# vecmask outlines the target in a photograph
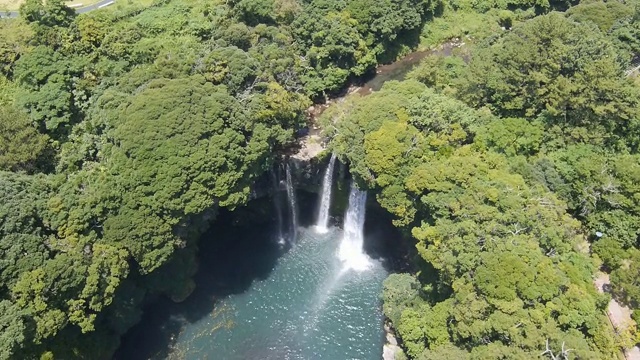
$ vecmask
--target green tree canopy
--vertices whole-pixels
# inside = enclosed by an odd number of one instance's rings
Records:
[[[607,299],[597,293],[592,283],[595,264],[589,257],[580,224],[568,211],[567,204],[545,187],[513,171],[509,159],[493,150],[512,156],[519,154],[535,156],[543,139],[542,126],[523,119],[499,119],[439,94],[413,81],[386,84],[381,91],[367,97],[348,100],[325,112],[332,148],[351,163],[351,173],[372,188],[379,203],[397,218],[394,223],[412,234],[417,241],[417,249],[423,264],[421,271],[435,272],[433,281],[421,276],[422,288],[417,290],[410,277],[391,277],[385,284],[385,312],[393,322],[409,355],[416,358],[457,354],[474,358],[533,358],[545,350],[547,342],[556,351],[569,342],[579,358],[594,359],[610,357],[616,350],[612,334],[607,330],[603,311]]]
[[[0,106],[0,169],[15,171],[21,170],[32,171],[36,168],[37,161],[47,144],[48,137],[40,133],[30,122],[28,116],[24,113],[10,106]]]
[[[638,132],[638,111],[639,91],[625,75],[625,58],[608,38],[590,23],[577,23],[558,13],[537,17],[518,26],[492,44],[486,44],[473,52],[468,71],[460,85],[460,97],[475,107],[487,105],[502,116],[540,118],[550,130],[569,140],[609,145],[616,148],[637,148],[638,140],[635,136]]]

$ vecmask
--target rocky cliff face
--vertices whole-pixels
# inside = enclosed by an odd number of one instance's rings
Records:
[[[293,186],[297,189],[312,193],[318,193],[321,191],[323,175],[330,157],[321,153],[317,156],[308,158],[301,158],[289,156],[282,156],[276,163],[270,172],[266,172],[252,185],[250,200],[272,195],[275,189],[283,186],[282,182],[285,178],[286,167],[289,166],[291,173]]]
[[[296,189],[305,191],[311,193],[318,193],[321,191],[323,175],[330,157],[326,150],[325,143],[319,134],[319,129],[315,128],[310,132],[299,138],[295,145],[289,149],[285,154],[282,154],[270,172],[266,173],[257,180],[252,187],[251,192],[251,200],[272,195],[277,186],[283,186],[279,183],[285,178],[286,167],[288,166],[291,172],[293,185]]]
[[[317,157],[317,154],[316,157],[304,158],[291,157],[283,160],[290,166],[290,169],[292,173],[293,182],[296,189],[302,190],[313,193],[317,193],[321,191],[323,176],[329,160],[329,156]]]

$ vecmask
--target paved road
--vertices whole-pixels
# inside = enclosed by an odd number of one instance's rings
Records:
[[[116,1],[112,0],[102,0],[97,3],[89,6],[79,8],[75,9],[78,14],[82,14],[88,12],[99,9],[106,6],[112,5]],[[15,18],[19,16],[19,13],[16,11],[0,11],[0,18]]]
[[[7,12],[0,12],[0,18],[14,18],[18,17],[19,13],[15,11],[9,11]]]

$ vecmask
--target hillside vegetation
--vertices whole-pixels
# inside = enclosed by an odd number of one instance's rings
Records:
[[[603,2],[382,0],[162,0],[148,4],[129,2],[78,16],[60,0],[25,0],[19,20],[0,20],[0,318],[0,359],[109,359],[122,335],[139,320],[144,298],[161,294],[180,302],[192,292],[199,235],[214,222],[220,209],[233,209],[248,203],[252,182],[270,168],[279,152],[290,145],[307,120],[305,111],[313,102],[337,94],[352,81],[419,46],[432,46],[458,36],[469,42],[459,56],[427,58],[404,83],[392,82],[368,97],[352,97],[326,112],[324,119],[331,148],[350,165],[352,173],[396,219],[394,223],[417,242],[417,274],[394,274],[385,282],[384,309],[402,339],[408,357],[423,359],[529,359],[539,357],[547,345],[556,356],[570,347],[567,359],[613,359],[623,343],[607,325],[604,310],[608,297],[597,294],[591,281],[599,265],[612,272],[614,296],[635,308],[640,303],[638,232],[640,228],[639,87],[625,72],[635,54],[640,53],[640,30],[634,2]]]
[[[632,6],[614,2],[579,4],[565,13],[551,12],[514,25],[508,30],[485,38],[455,57],[434,56],[425,60],[404,82],[388,82],[381,91],[370,96],[352,98],[326,112],[324,120],[333,149],[348,163],[363,185],[376,190],[378,202],[395,216],[395,224],[416,240],[418,272],[392,275],[385,281],[384,310],[401,337],[407,356],[418,359],[616,359],[620,349],[637,343],[635,323],[626,334],[613,334],[605,314],[610,295],[598,294],[592,282],[599,267],[612,272],[612,296],[632,308],[638,308],[638,238],[640,227],[639,87],[626,71],[635,53],[638,27]]]

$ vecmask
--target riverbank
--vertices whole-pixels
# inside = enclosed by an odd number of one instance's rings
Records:
[[[404,355],[404,351],[400,348],[399,343],[399,339],[396,335],[394,330],[389,320],[385,319],[384,327],[385,335],[385,343],[383,347],[383,360],[399,360],[406,359],[406,355]]]
[[[355,80],[336,96],[330,97],[309,107],[306,112],[308,129],[305,134],[299,137],[296,143],[297,149],[289,155],[294,158],[301,161],[309,161],[326,150],[326,140],[322,135],[322,130],[317,120],[331,105],[342,101],[348,97],[354,95],[366,96],[381,89],[385,82],[393,80],[401,81],[406,79],[407,74],[417,66],[425,58],[432,55],[452,56],[454,50],[467,45],[463,39],[456,37],[433,48],[421,49],[412,52],[392,63],[379,65],[369,74]]]

